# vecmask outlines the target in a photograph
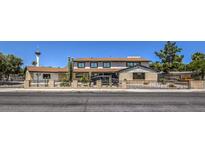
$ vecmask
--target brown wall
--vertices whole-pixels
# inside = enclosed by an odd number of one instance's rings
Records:
[[[191,80],[190,82],[189,80],[189,88],[192,89],[205,89],[205,81],[200,80],[198,81]]]
[[[125,79],[128,80],[133,80],[133,72],[123,72],[119,74],[119,80],[122,81]],[[147,72],[145,74],[145,80],[148,81],[157,81],[158,79],[158,74],[157,73]]]
[[[158,74],[157,73],[147,72],[149,73],[145,73],[145,80],[150,81],[157,81],[158,79]]]

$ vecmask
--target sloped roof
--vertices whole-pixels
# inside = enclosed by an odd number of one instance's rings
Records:
[[[149,71],[159,73],[153,69],[152,69],[149,67],[148,67],[141,65],[137,65],[137,66],[129,68],[122,69],[118,72],[130,71],[136,69],[143,69]]]
[[[27,70],[30,72],[38,72],[53,73],[67,73],[68,71],[68,69],[66,68],[58,68],[44,67],[29,66],[28,65]]]
[[[93,61],[103,61],[101,62],[105,61],[103,62],[109,61],[113,61],[118,62],[116,61],[121,62],[149,62],[150,60],[143,58],[78,58],[73,60],[76,62],[80,62]]]

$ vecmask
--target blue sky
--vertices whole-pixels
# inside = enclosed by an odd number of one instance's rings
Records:
[[[38,47],[42,53],[41,58],[41,65],[44,66],[62,67],[66,66],[67,62],[67,57],[70,56],[75,58],[84,57],[119,57],[136,56],[140,56],[154,61],[158,60],[158,59],[153,52],[158,51],[163,48],[166,42],[160,41],[137,41],[133,42],[127,41],[120,42],[108,41],[110,42],[102,41],[104,42],[99,41],[95,42],[96,41],[84,41],[80,42],[76,41],[70,42],[65,42],[61,41],[55,42],[43,42],[33,41],[29,42],[25,41],[15,42],[8,41],[4,42],[0,42],[0,52],[7,54],[14,54],[22,58],[25,66],[30,65],[33,60],[35,60],[35,56],[34,53]],[[183,49],[181,53],[185,56],[184,61],[186,63],[190,62],[192,54],[197,51],[204,52],[205,54],[205,42],[193,41],[189,42],[185,41],[181,41],[176,44]]]

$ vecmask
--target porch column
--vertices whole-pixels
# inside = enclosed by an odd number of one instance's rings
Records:
[[[78,80],[73,80],[72,83],[72,88],[77,88],[78,86]]]
[[[123,80],[122,83],[122,88],[125,89],[127,88],[127,80]]]
[[[112,76],[109,76],[109,86],[112,87]]]
[[[54,88],[55,86],[55,81],[53,80],[49,80],[48,83],[48,87],[50,88]]]
[[[30,86],[30,80],[25,80],[24,83],[24,88],[29,88]]]
[[[101,80],[97,80],[96,82],[97,88],[101,88],[102,86],[102,81]]]

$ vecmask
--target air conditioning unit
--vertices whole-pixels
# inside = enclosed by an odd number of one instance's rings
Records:
[[[129,56],[126,58],[142,58],[139,56]]]

